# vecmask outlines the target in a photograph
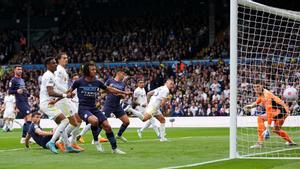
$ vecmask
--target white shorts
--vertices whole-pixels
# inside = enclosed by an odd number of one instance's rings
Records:
[[[163,113],[159,110],[160,109],[154,106],[148,105],[146,108],[145,113],[147,113],[151,115],[152,116],[156,116],[161,114]]]
[[[5,109],[3,116],[3,118],[10,118],[15,119],[16,115],[15,116],[14,110],[10,109]]]
[[[61,110],[56,107],[56,105],[48,105],[48,102],[45,102],[40,104],[40,109],[42,113],[46,114],[49,118],[50,119],[51,119],[55,120],[57,116],[58,117],[61,114],[63,114]]]
[[[67,117],[73,116],[76,113],[78,113],[78,105],[76,105],[76,103],[67,98],[66,98],[59,100],[55,105],[57,108],[61,110],[63,114]]]

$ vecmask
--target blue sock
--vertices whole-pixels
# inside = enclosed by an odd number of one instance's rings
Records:
[[[109,132],[111,133],[106,133],[107,138],[109,141],[111,145],[112,149],[116,149],[117,147],[116,140],[113,132]]]
[[[31,125],[31,121],[28,121],[24,123],[23,126],[22,133],[22,137],[25,138],[29,129],[30,125]]]
[[[97,142],[98,140],[98,136],[101,131],[101,128],[99,127],[91,126],[92,133],[94,141]]]
[[[118,136],[122,136],[123,132],[125,131],[128,126],[129,125],[122,124],[118,132]]]

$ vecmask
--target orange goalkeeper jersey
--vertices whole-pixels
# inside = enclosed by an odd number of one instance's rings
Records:
[[[281,117],[286,117],[287,114],[288,116],[288,107],[280,98],[276,96],[268,90],[264,89],[263,94],[263,95],[258,97],[256,101],[256,104],[261,104],[265,107],[267,115],[269,125],[271,124],[274,117],[281,115]]]

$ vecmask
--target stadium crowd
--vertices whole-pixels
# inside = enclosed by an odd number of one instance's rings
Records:
[[[222,62],[218,64],[205,65],[201,64],[190,63],[186,65],[182,62],[178,62],[178,64],[168,65],[137,67],[119,67],[111,68],[99,67],[99,72],[98,76],[103,83],[110,77],[114,77],[116,72],[119,70],[125,71],[128,76],[126,79],[126,89],[132,91],[136,88],[137,80],[142,78],[145,79],[145,87],[146,91],[150,91],[162,85],[167,78],[170,77],[174,79],[176,88],[172,93],[172,97],[168,105],[168,116],[225,116],[229,115],[229,65]],[[33,112],[38,110],[39,97],[39,86],[43,70],[26,70],[23,74],[26,83],[27,89],[31,95],[29,100]],[[240,79],[238,83],[240,88],[238,95],[238,114],[243,115],[244,113],[241,107],[249,102],[253,102],[255,98],[254,93],[247,89],[252,87],[250,84],[250,79],[255,79],[255,77],[246,79]],[[12,73],[6,73],[1,77],[0,90],[0,99],[2,104],[9,82],[9,81],[13,75]],[[280,96],[285,88],[286,87],[285,83],[271,83],[269,89]],[[76,68],[70,67],[68,72],[71,78],[72,74],[77,74],[81,71]],[[255,115],[263,113],[264,109],[255,109],[248,115]],[[300,87],[300,77],[292,85],[299,89]],[[100,106],[104,104],[105,95],[101,95],[99,99]],[[243,74],[243,69],[240,68],[239,74]],[[129,103],[131,102],[131,98],[126,98]],[[269,79],[267,74],[265,79]]]
[[[175,80],[175,88],[172,92],[172,98],[169,102],[168,107],[168,116],[226,116],[229,112],[229,67],[223,63],[216,65],[209,65],[195,64],[191,63],[187,65],[180,61],[178,64],[172,65],[164,65],[149,67],[129,67],[109,68],[99,67],[99,72],[98,76],[101,81],[106,81],[109,77],[113,77],[118,70],[124,71],[128,76],[126,80],[126,89],[133,91],[136,87],[137,80],[142,78],[145,79],[145,87],[146,91],[152,90],[164,84],[164,82],[169,76]],[[41,70],[25,70],[23,74],[26,82],[27,89],[31,96],[29,99],[32,111],[38,110],[39,97],[39,88],[42,72]],[[13,74],[5,73],[1,78],[0,89],[0,98],[2,102],[11,78]],[[69,68],[69,72],[70,76],[75,73],[79,74],[79,69],[73,68]],[[101,95],[98,101],[102,106],[106,95]],[[128,102],[131,103],[131,98],[127,98]]]
[[[125,15],[120,12],[108,11],[105,15],[99,14],[89,15],[87,10],[92,10],[97,3],[93,1],[85,3],[81,1],[68,1],[64,4],[56,4],[53,6],[59,6],[59,10],[50,12],[47,8],[43,13],[40,9],[36,9],[32,5],[32,12],[39,16],[55,16],[59,18],[57,22],[56,29],[50,30],[44,38],[37,43],[31,44],[30,48],[27,48],[28,40],[25,36],[26,32],[16,28],[8,28],[0,34],[0,49],[1,47],[0,60],[3,63],[16,64],[32,64],[43,63],[43,59],[48,56],[54,56],[61,51],[66,52],[70,57],[70,63],[82,63],[88,60],[93,60],[97,62],[136,61],[141,60],[151,61],[156,60],[200,59],[228,57],[228,41],[227,24],[222,24],[223,20],[216,16],[216,42],[208,47],[208,18],[202,15],[193,4],[199,2],[191,1],[185,5],[185,8],[181,8],[183,1],[165,1],[164,4],[159,3],[153,7],[142,4],[145,9],[144,13],[139,13],[138,10],[133,14]],[[160,11],[156,13],[152,11],[162,8],[167,4],[171,10]],[[132,7],[134,10],[139,3],[133,0]],[[118,4],[108,4],[121,9]],[[117,3],[122,3],[122,0]],[[131,4],[127,2],[124,4]]]

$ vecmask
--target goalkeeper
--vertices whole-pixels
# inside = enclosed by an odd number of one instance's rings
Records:
[[[244,110],[246,111],[250,111],[250,109],[260,104],[265,107],[266,113],[262,115],[259,115],[257,119],[258,125],[258,142],[254,145],[249,148],[262,148],[262,143],[264,139],[268,139],[270,136],[270,130],[272,122],[273,122],[273,126],[272,131],[287,141],[286,144],[289,145],[296,145],[286,131],[282,130],[281,127],[289,114],[289,110],[287,105],[278,97],[269,91],[265,89],[263,84],[260,80],[256,80],[254,83],[254,88],[255,92],[258,97],[256,101],[249,105],[244,106]]]

